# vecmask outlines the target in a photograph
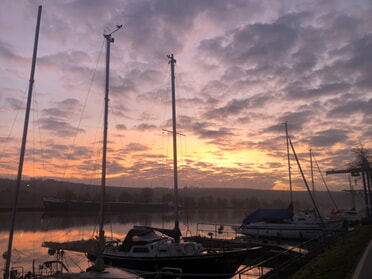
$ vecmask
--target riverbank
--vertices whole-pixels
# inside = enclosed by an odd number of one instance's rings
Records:
[[[339,237],[333,246],[309,261],[309,262],[301,264],[301,268],[296,272],[287,278],[296,279],[326,279],[330,278],[347,279],[352,278],[353,273],[364,251],[369,243],[372,239],[372,224],[368,224],[363,226],[358,227],[353,231]]]

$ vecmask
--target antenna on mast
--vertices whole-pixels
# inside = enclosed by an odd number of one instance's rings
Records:
[[[105,31],[104,37],[109,40],[113,43],[114,42],[114,38],[111,38],[111,35],[119,30],[123,27],[123,24],[119,25],[116,25],[116,28],[110,32],[109,30],[107,33]]]

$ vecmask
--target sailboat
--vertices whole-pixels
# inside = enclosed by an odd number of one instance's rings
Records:
[[[343,224],[342,220],[334,220],[326,219],[320,214],[314,198],[309,188],[291,140],[288,134],[287,123],[285,123],[287,149],[288,171],[290,191],[290,197],[291,201],[288,208],[274,209],[258,209],[244,218],[240,226],[232,226],[232,229],[241,234],[256,238],[273,238],[278,240],[285,239],[302,240],[317,239],[336,231],[341,231],[343,228]],[[302,215],[294,215],[291,175],[291,170],[289,152],[289,147],[291,147],[310,197],[314,206],[314,212],[307,211]]]
[[[6,261],[3,277],[5,279],[13,278],[16,279],[27,275],[27,277],[32,278],[35,276],[35,272],[29,272],[25,275],[23,267],[15,266],[11,266],[12,258],[13,241],[15,229],[15,224],[19,199],[20,188],[22,180],[24,159],[25,156],[27,139],[29,119],[31,108],[32,95],[36,65],[39,36],[40,24],[41,20],[42,6],[38,6],[38,11],[35,35],[31,68],[27,100],[23,130],[22,140],[18,168],[18,172],[16,182],[15,196],[14,197],[8,242],[8,249],[3,255]],[[41,272],[45,271],[44,267],[48,266],[49,276],[55,275],[56,273],[61,274],[63,270],[67,270],[66,266],[58,259],[57,260],[45,262],[40,266],[39,271]]]
[[[251,249],[247,248],[223,249],[207,250],[199,243],[182,241],[182,235],[179,226],[179,216],[178,212],[179,206],[178,196],[177,143],[175,93],[175,77],[174,70],[176,61],[171,53],[168,57],[171,70],[172,99],[173,153],[174,198],[174,207],[175,213],[174,228],[170,229],[136,226],[128,232],[124,240],[115,245],[107,246],[104,251],[104,262],[109,265],[123,267],[136,272],[143,273],[143,271],[154,272],[161,270],[163,268],[173,269],[181,273],[181,278],[231,278],[249,255]]]
[[[26,149],[27,134],[29,118],[31,107],[32,92],[36,62],[38,41],[41,17],[42,7],[39,5],[36,29],[33,55],[29,89],[27,102],[22,141],[16,188],[16,192],[13,206],[11,226],[9,236],[8,249],[5,254],[6,258],[6,265],[3,279],[20,279],[27,278],[31,279],[35,278],[56,279],[103,278],[119,279],[131,279],[138,278],[138,276],[117,268],[105,267],[103,263],[103,256],[102,252],[105,245],[104,241],[103,220],[103,205],[101,204],[100,221],[100,232],[98,245],[94,244],[98,248],[97,259],[93,267],[85,272],[71,273],[63,262],[63,254],[60,249],[56,249],[56,259],[45,262],[39,265],[38,271],[36,271],[33,263],[33,270],[26,273],[21,266],[11,267],[11,261],[13,242],[16,214],[18,203],[19,191],[22,177],[24,157]],[[112,41],[111,35],[122,27],[117,25],[117,29],[108,34],[104,35],[107,41],[108,56],[109,58],[109,45]],[[105,182],[105,155],[102,170],[102,196],[104,197]],[[106,102],[108,101],[108,71],[106,71]],[[105,129],[104,136],[105,141],[107,141],[107,129]],[[107,128],[107,113],[105,119],[105,125]],[[106,151],[106,145],[104,145],[104,151]],[[102,197],[102,204],[105,200]],[[105,104],[106,109],[107,111],[107,104]]]

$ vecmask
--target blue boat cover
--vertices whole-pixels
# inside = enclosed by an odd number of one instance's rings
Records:
[[[293,208],[292,203],[288,208],[284,209],[258,209],[243,219],[243,224],[246,224],[258,222],[276,222],[284,220],[289,220],[293,219]]]

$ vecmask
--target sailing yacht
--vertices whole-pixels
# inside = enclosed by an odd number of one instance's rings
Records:
[[[56,259],[40,264],[38,270],[33,266],[33,270],[28,272],[24,271],[23,267],[17,266],[11,266],[11,261],[16,214],[18,204],[19,190],[22,178],[24,157],[26,149],[26,144],[29,118],[31,107],[32,92],[36,62],[37,50],[41,17],[42,7],[39,5],[36,29],[33,55],[29,89],[27,102],[22,141],[16,188],[16,193],[13,206],[12,219],[8,243],[8,249],[4,256],[6,259],[6,265],[3,279],[21,279],[26,278],[31,279],[35,278],[56,279],[104,278],[119,279],[131,279],[138,278],[138,276],[118,268],[108,267],[105,268],[103,264],[103,257],[102,252],[105,245],[104,241],[103,226],[103,207],[104,198],[102,201],[100,219],[100,233],[98,247],[100,252],[97,253],[97,259],[93,268],[85,272],[71,273],[63,262],[63,252],[59,249],[55,250]],[[112,41],[111,34],[119,30],[122,27],[117,25],[117,29],[108,34],[104,35],[107,41],[107,50]],[[102,169],[102,191],[104,191],[105,169],[106,166],[104,162]],[[108,76],[106,79],[106,101],[108,101]],[[107,130],[106,128],[104,137],[106,140],[107,134]],[[107,122],[107,118],[105,118],[105,123]],[[104,144],[104,152],[106,147]]]
[[[104,262],[109,265],[123,267],[132,271],[141,273],[146,272],[155,272],[165,268],[176,270],[181,273],[181,278],[231,278],[249,255],[251,249],[247,248],[241,249],[206,249],[199,243],[182,241],[182,235],[179,227],[178,212],[179,207],[178,202],[177,154],[177,143],[175,93],[175,81],[174,70],[176,61],[173,54],[167,56],[171,69],[172,100],[173,150],[174,188],[174,203],[175,217],[173,229],[166,229],[136,226],[128,232],[125,239],[115,245],[110,245],[105,248],[104,253]],[[144,276],[150,278],[153,276]]]
[[[291,140],[288,134],[287,123],[285,123],[286,139],[287,145],[288,171],[291,201],[288,208],[274,209],[258,209],[244,218],[240,226],[232,226],[232,229],[237,233],[247,235],[256,238],[274,238],[278,240],[283,239],[305,240],[314,239],[318,239],[336,231],[341,231],[343,228],[343,220],[333,220],[324,218],[320,213],[309,188],[301,167]],[[314,207],[314,211],[305,211],[305,214],[301,215],[294,215],[293,210],[292,186],[291,177],[291,169],[289,155],[289,147],[291,147],[305,184]]]

